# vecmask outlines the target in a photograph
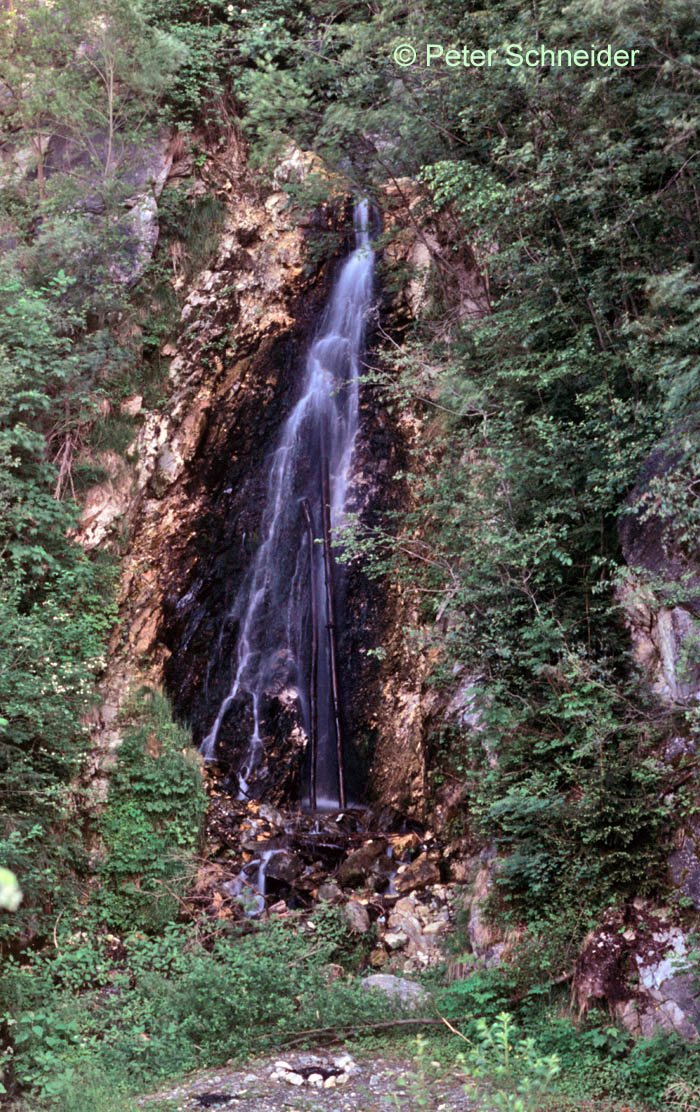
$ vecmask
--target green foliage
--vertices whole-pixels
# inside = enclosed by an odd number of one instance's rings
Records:
[[[16,915],[0,923],[1,942],[35,943],[74,896],[85,865],[76,813],[78,797],[74,779],[88,742],[86,716],[93,700],[94,680],[104,665],[104,645],[115,619],[112,561],[102,555],[90,558],[69,538],[76,523],[75,487],[86,437],[111,372],[128,357],[109,328],[109,314],[123,311],[127,294],[117,272],[124,262],[123,204],[133,193],[134,156],[140,144],[152,141],[155,123],[148,115],[177,65],[176,54],[161,33],[147,30],[138,5],[128,0],[109,0],[96,21],[94,6],[78,0],[56,5],[31,2],[0,12],[0,65],[4,81],[3,128],[12,150],[24,152],[22,164],[6,163],[0,183],[0,216],[6,248],[0,269],[0,651],[0,755],[4,802],[0,841],[8,865],[16,872],[26,897]]]
[[[106,851],[99,871],[103,882],[95,903],[104,922],[112,928],[158,930],[177,916],[179,898],[193,872],[193,854],[198,847],[207,798],[189,733],[173,721],[167,701],[159,694],[145,690],[138,694],[126,712],[128,723],[112,774],[106,809],[99,819],[99,832]]]
[[[674,1106],[669,1100],[671,1086],[677,1087],[679,1096],[684,1088],[689,1092],[700,1083],[700,1055],[696,1049],[674,1035],[660,1033],[649,1039],[633,1039],[625,1032],[614,1026],[600,1013],[593,1013],[582,1028],[571,1020],[546,1011],[531,1018],[528,1026],[541,1053],[556,1053],[561,1062],[561,1075],[558,1088],[574,1097],[584,1092],[591,1096],[643,1101],[646,1107],[663,1112]]]
[[[201,125],[215,131],[228,120],[224,103],[226,98],[230,64],[230,39],[232,27],[238,16],[237,8],[223,0],[207,0],[195,8],[185,0],[145,0],[143,7],[145,17],[157,34],[164,35],[170,43],[175,44],[180,56],[178,69],[164,96],[164,112],[167,120],[185,129]]]
[[[340,908],[321,905],[314,915],[313,921],[316,928],[316,934],[328,955],[328,960],[340,965],[350,972],[356,972],[365,965],[376,941],[376,927],[373,923],[368,931],[358,937],[353,936],[349,931],[347,921]]]
[[[0,331],[0,677],[0,763],[6,805],[0,835],[6,863],[17,873],[27,898],[15,919],[1,923],[0,934],[28,932],[29,938],[44,926],[44,917],[56,912],[52,890],[57,873],[77,851],[69,829],[60,843],[51,830],[66,820],[72,805],[65,789],[75,773],[87,740],[83,721],[92,699],[92,679],[101,667],[104,642],[114,619],[111,566],[105,558],[89,559],[66,535],[75,522],[75,508],[57,499],[62,480],[60,472],[46,460],[46,445],[54,439],[65,453],[87,409],[85,361],[61,328],[63,297],[71,282],[61,273],[44,290],[34,290],[6,273],[0,282],[2,307]]]
[[[474,1035],[477,1018],[482,1018],[490,1022],[507,1007],[515,987],[513,971],[505,966],[493,966],[489,968],[476,971],[466,978],[455,982],[440,993],[438,999],[438,1004],[442,1013],[462,1030]]]
[[[490,1095],[494,1108],[514,1112],[536,1112],[544,1093],[549,1089],[560,1071],[559,1057],[555,1054],[544,1057],[536,1050],[534,1038],[515,1037],[513,1018],[508,1012],[501,1012],[490,1025],[482,1016],[477,1022],[475,1035],[476,1045],[466,1060],[466,1066],[471,1076],[488,1078],[490,1085],[494,1082],[500,1087]],[[468,1091],[473,1091],[472,1086],[468,1086]]]
[[[157,110],[188,52],[167,29],[149,24],[146,8],[133,0],[108,0],[95,20],[94,5],[77,0],[57,5],[31,1],[0,12],[0,64],[6,94],[2,106],[3,133],[20,161],[6,160],[0,180],[0,213],[4,250],[0,273],[0,764],[3,779],[2,860],[16,872],[26,898],[15,915],[1,917],[1,945],[37,945],[62,911],[72,905],[88,872],[78,815],[82,800],[76,777],[88,743],[87,715],[94,698],[94,681],[104,666],[104,647],[115,621],[114,560],[103,552],[88,557],[71,539],[81,487],[102,478],[96,451],[123,451],[133,438],[133,423],[108,406],[135,392],[154,393],[140,365],[134,317],[146,316],[158,346],[178,315],[177,298],[168,321],[160,304],[136,305],[123,280],[134,247],[124,220],[124,204],[150,184],[142,178],[142,148],[150,149],[163,129]],[[184,239],[185,278],[209,248],[221,206],[208,198],[190,205],[182,190],[169,190],[163,203],[165,232]],[[164,854],[160,883],[177,872],[170,857],[174,826],[152,812],[133,814],[131,834],[150,833],[145,842],[155,854],[158,829]],[[183,773],[179,785],[174,766],[161,769],[166,784],[189,818],[194,816]],[[112,899],[120,867],[115,857],[105,888],[105,905]],[[153,915],[172,914],[174,897],[164,896]],[[147,898],[129,891],[130,906],[145,909]],[[148,300],[158,281],[150,274],[141,300]],[[122,836],[129,825],[122,815]]]
[[[329,982],[323,970],[334,949],[311,932],[277,922],[245,937],[169,924],[156,938],[133,932],[120,941],[111,935],[60,930],[58,951],[36,956],[22,967],[11,962],[0,981],[6,1024],[13,1040],[13,1081],[31,1089],[57,1112],[73,1112],[71,1093],[98,1077],[105,1089],[109,1081],[115,1092],[132,1091],[163,1076],[173,1077],[204,1063],[219,1064],[233,1057],[239,1060],[278,1044],[287,1034],[313,1027],[367,1021],[387,1013],[387,1002],[362,991],[358,983]]]

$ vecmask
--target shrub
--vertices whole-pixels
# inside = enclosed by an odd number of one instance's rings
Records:
[[[178,914],[180,898],[193,871],[193,855],[199,843],[207,798],[189,732],[174,722],[166,698],[145,688],[136,696],[125,713],[129,720],[111,779],[106,809],[98,823],[106,854],[99,870],[104,885],[96,901],[106,924],[116,929],[140,928],[153,931],[161,928]]]
[[[243,937],[231,931],[171,924],[159,937],[133,933],[120,940],[95,930],[58,934],[59,947],[24,964],[9,963],[0,979],[3,1019],[13,1045],[12,1080],[58,1110],[74,1112],[69,1093],[97,1076],[117,1090],[137,1089],[161,1077],[173,1077],[196,1066],[219,1063],[231,1058],[242,1059],[280,1043],[290,1033],[323,1026],[357,1024],[393,1013],[390,1003],[363,991],[357,982],[328,982],[324,967],[333,951],[333,942],[320,942],[315,933],[298,931],[298,924],[276,922]]]

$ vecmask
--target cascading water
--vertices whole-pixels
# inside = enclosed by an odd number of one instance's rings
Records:
[[[373,254],[370,246],[368,201],[360,201],[354,210],[355,248],[342,266],[305,364],[301,395],[280,431],[278,444],[271,456],[259,545],[226,621],[237,626],[236,650],[231,670],[231,685],[200,748],[206,760],[214,760],[220,727],[235,702],[249,702],[253,722],[246,753],[238,773],[240,798],[247,798],[264,754],[264,708],[268,698],[291,686],[299,697],[305,731],[310,742],[308,800],[311,806],[328,809],[345,805],[341,698],[336,657],[335,613],[338,600],[330,538],[341,522],[346,506],[351,459],[358,425],[359,366],[372,296]]]

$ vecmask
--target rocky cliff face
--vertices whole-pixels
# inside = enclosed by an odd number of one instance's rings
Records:
[[[387,584],[387,606],[392,618],[382,645],[384,652],[380,678],[381,696],[376,709],[377,743],[371,778],[376,800],[402,813],[444,827],[460,805],[461,798],[430,800],[427,785],[428,767],[427,738],[431,726],[439,716],[449,714],[447,700],[426,682],[437,661],[430,651],[417,648],[418,640],[407,637],[407,630],[419,631],[419,594],[398,584]],[[437,215],[427,208],[414,182],[404,178],[388,183],[382,195],[384,227],[392,233],[384,257],[390,273],[408,275],[386,302],[387,316],[399,336],[407,321],[418,319],[431,310],[434,291],[439,288],[443,302],[451,308],[447,319],[456,324],[481,317],[489,311],[488,291],[471,249],[459,231],[459,245],[455,250],[455,229],[446,215]],[[400,409],[397,432],[412,471],[430,467],[434,428],[432,416],[428,418],[405,406]],[[416,510],[415,493],[405,485],[399,495],[402,508]]]
[[[660,512],[659,482],[676,467],[682,455],[670,440],[651,452],[627,500],[619,521],[620,543],[629,570],[618,593],[636,664],[656,702],[657,721],[667,725],[658,753],[659,765],[665,770],[668,789],[658,804],[668,806],[673,832],[669,847],[669,894],[689,908],[700,910],[700,824],[677,794],[682,785],[698,800],[696,741],[689,734],[684,712],[696,705],[700,692],[700,674],[696,650],[700,628],[700,567],[677,540],[673,521]],[[636,899],[629,906],[613,912],[587,938],[574,971],[573,989],[582,1011],[592,999],[604,1000],[631,1034],[649,1036],[659,1029],[697,1040],[700,1018],[696,981],[687,964],[693,915],[677,906],[654,907],[648,900]]]
[[[291,210],[282,187],[288,176],[303,176],[313,161],[295,150],[277,168],[272,188],[264,190],[247,170],[239,150],[233,145],[222,158],[228,183],[225,226],[215,260],[196,280],[183,305],[180,336],[162,349],[171,358],[168,397],[159,410],[140,414],[142,425],[130,452],[131,462],[111,461],[108,481],[89,491],[79,537],[86,548],[102,543],[118,518],[125,518],[131,536],[122,569],[119,628],[114,637],[92,760],[86,771],[96,801],[105,795],[110,754],[119,743],[117,714],[129,686],[142,681],[167,687],[178,713],[192,725],[195,743],[202,740],[207,709],[221,701],[230,683],[229,658],[234,645],[224,617],[254,551],[263,505],[269,452],[293,399],[306,348],[327,294],[337,258],[309,267],[306,242],[315,230],[337,230],[338,258],[344,251],[345,201],[307,217]],[[378,583],[369,583],[357,559],[346,567],[348,601],[340,650],[345,666],[347,733],[355,740],[349,772],[355,794],[364,792],[368,766],[374,751],[381,802],[408,803],[418,791],[411,769],[403,770],[399,723],[391,709],[408,698],[392,684],[382,687],[378,664],[369,651],[396,628],[402,613]],[[402,496],[392,479],[402,456],[402,438],[374,390],[363,388],[351,506],[369,522]],[[268,739],[268,758],[260,773],[259,793],[277,801],[298,798],[301,756],[305,743],[294,701],[283,691],[276,702],[274,736]],[[239,758],[232,729],[230,741],[223,737],[222,760],[233,767]],[[380,774],[384,762],[395,772],[398,760],[401,789],[386,786]],[[409,728],[411,751],[421,748],[414,727]]]
[[[104,215],[104,203],[100,196],[101,183],[99,167],[105,167],[110,160],[120,167],[119,184],[123,194],[123,215],[119,220],[110,268],[111,276],[119,285],[132,286],[141,279],[157,245],[159,233],[158,202],[168,177],[181,171],[175,165],[183,154],[181,140],[176,132],[164,128],[149,138],[136,143],[117,135],[116,140],[105,131],[92,133],[78,146],[66,133],[53,132],[26,146],[20,145],[5,137],[0,144],[0,183],[14,186],[23,195],[33,183],[39,144],[41,148],[42,172],[47,182],[57,174],[82,183],[75,197],[76,208],[89,220],[96,221]],[[5,216],[0,227],[0,241],[5,249],[12,250],[22,242],[22,236]],[[87,282],[95,279],[87,270],[84,277]],[[107,154],[110,143],[114,146],[111,156]]]
[[[687,705],[700,697],[700,664],[696,647],[700,642],[700,567],[695,556],[689,556],[674,538],[673,523],[654,511],[658,500],[655,484],[666,476],[679,462],[680,452],[671,445],[660,445],[647,459],[634,489],[627,500],[626,511],[620,521],[619,531],[624,557],[632,572],[621,595],[636,659],[647,677],[652,691],[666,706]]]
[[[681,453],[670,444],[660,445],[647,459],[620,521],[620,539],[629,574],[620,592],[635,658],[669,726],[660,759],[668,769],[672,782],[687,783],[698,794],[696,741],[689,732],[682,713],[696,705],[700,694],[700,667],[697,649],[700,639],[700,566],[677,539],[673,521],[659,515],[656,484],[678,465]],[[669,863],[671,884],[700,911],[700,823],[692,816],[678,822]],[[675,808],[673,792],[666,799]]]

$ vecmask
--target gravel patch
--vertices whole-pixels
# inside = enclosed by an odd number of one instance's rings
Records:
[[[200,1072],[173,1086],[138,1100],[145,1112],[153,1105],[164,1112],[201,1112],[205,1108],[217,1112],[372,1112],[468,1112],[488,1112],[487,1105],[465,1094],[463,1076],[458,1072],[433,1064],[429,1066],[425,1080],[418,1079],[415,1062],[405,1059],[380,1059],[339,1052],[331,1054],[294,1053],[251,1063],[244,1069],[225,1068]]]

